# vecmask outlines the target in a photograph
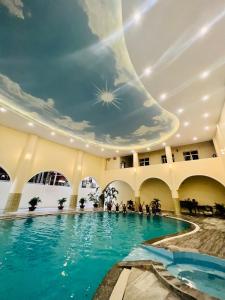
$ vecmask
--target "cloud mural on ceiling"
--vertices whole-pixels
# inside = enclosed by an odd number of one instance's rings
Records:
[[[0,0],[0,88],[1,102],[21,113],[28,115],[38,121],[65,132],[82,140],[111,147],[117,147],[136,148],[155,143],[167,138],[178,129],[178,120],[175,116],[161,108],[146,90],[137,75],[130,60],[123,34],[121,0],[69,0],[65,1],[57,0]]]

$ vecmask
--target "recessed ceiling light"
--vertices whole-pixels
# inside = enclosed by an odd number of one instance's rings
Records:
[[[73,143],[74,141],[74,139],[72,138],[70,138],[70,142]]]
[[[104,148],[101,148],[101,151],[104,152]]]
[[[136,150],[131,150],[131,154],[132,152],[134,155],[135,151]]]
[[[150,151],[151,148],[149,147],[145,150]]]
[[[176,111],[180,114],[182,114],[184,110],[183,108],[180,108]]]
[[[89,144],[86,144],[85,147],[88,148],[89,148]]]
[[[198,138],[197,137],[193,137],[193,139],[195,142]]]
[[[201,73],[200,78],[203,79],[207,78],[209,76],[210,72],[208,71],[203,71],[205,72]]]
[[[178,133],[177,135],[176,133],[176,137],[179,138],[182,136]]]
[[[54,136],[55,136],[55,132],[51,132],[51,135]]]
[[[7,111],[5,108],[1,107],[0,108],[0,112],[4,112],[3,113]]]
[[[119,150],[116,150],[116,153],[119,153]]]
[[[208,114],[207,112],[203,114],[203,116],[204,118],[208,118],[209,116],[209,112]]]
[[[28,126],[31,127],[35,126],[34,125],[32,122],[28,122]]]
[[[209,30],[209,27],[208,26],[204,26],[200,29],[199,34],[200,36],[204,36]]]
[[[141,13],[140,12],[136,12],[133,17],[134,22],[137,24],[140,22],[141,18]]]
[[[209,130],[209,126],[205,126],[204,128],[207,132]]]
[[[202,97],[202,101],[207,101],[209,99],[209,95],[205,95]]]
[[[187,121],[186,121],[183,123],[184,127],[188,127],[190,123]]]
[[[166,143],[164,142],[161,144],[164,146],[166,146]]]
[[[145,76],[149,76],[152,72],[151,68],[149,67],[148,67],[144,70],[144,74]]]
[[[164,93],[160,95],[160,100],[165,100],[167,97],[167,93]]]

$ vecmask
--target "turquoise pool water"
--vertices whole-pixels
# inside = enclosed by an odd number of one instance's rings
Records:
[[[172,219],[160,217],[149,217],[132,214],[125,215],[112,213],[88,213],[76,215],[65,215],[29,218],[20,220],[0,221],[0,300],[12,300],[17,299],[24,300],[33,299],[38,300],[61,299],[91,299],[97,287],[108,270],[117,262],[121,260],[135,247],[146,240],[165,235],[179,232],[189,227],[188,223]]]

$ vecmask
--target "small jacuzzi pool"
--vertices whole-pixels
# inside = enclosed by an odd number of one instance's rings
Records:
[[[170,251],[160,248],[154,248],[156,247],[142,245],[131,252],[129,256],[124,259],[127,260],[152,260],[162,262],[168,271],[173,275],[181,280],[188,285],[203,292],[220,299],[225,300],[225,260],[215,257],[198,253],[188,252],[174,252]]]

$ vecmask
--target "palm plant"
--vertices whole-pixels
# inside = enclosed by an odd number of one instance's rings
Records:
[[[95,191],[93,193],[89,193],[88,196],[88,200],[93,202],[94,209],[95,208],[97,208],[99,204],[99,187],[97,187]]]

